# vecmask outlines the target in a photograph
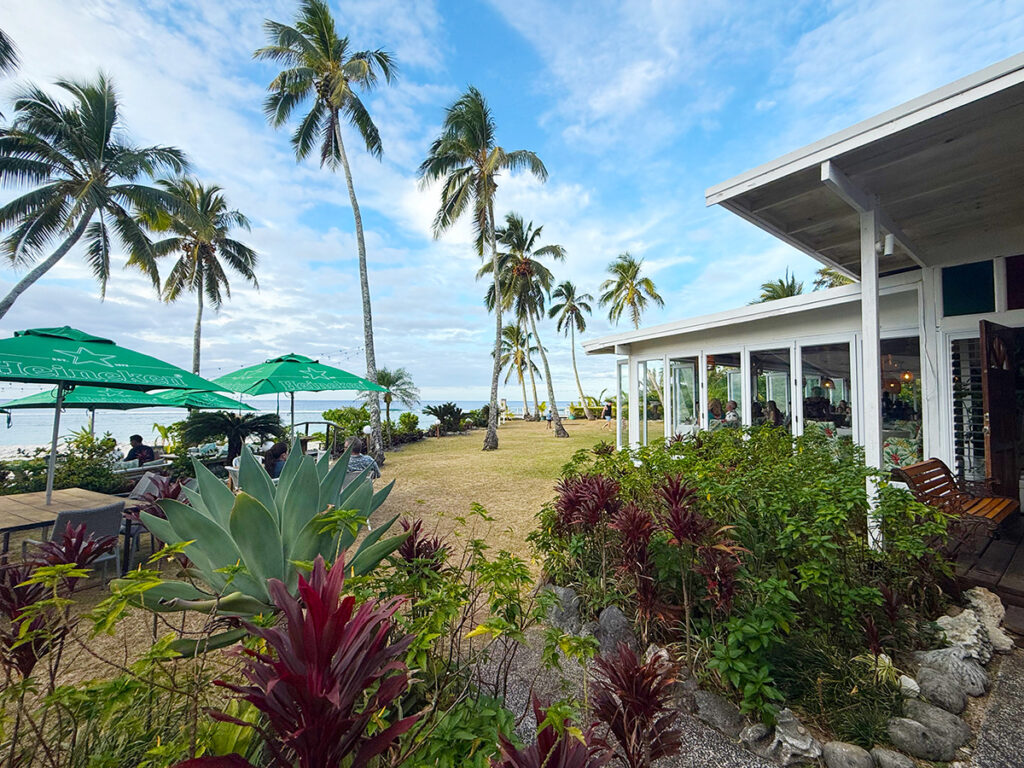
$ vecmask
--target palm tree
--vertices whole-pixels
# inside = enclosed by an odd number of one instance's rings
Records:
[[[575,353],[575,332],[583,333],[586,329],[586,320],[584,315],[593,312],[590,303],[594,298],[588,293],[577,293],[577,287],[570,281],[564,281],[556,287],[552,296],[559,302],[551,305],[549,312],[549,317],[553,318],[557,317],[557,331],[570,334],[571,346],[572,364],[579,395],[587,419],[591,421],[594,417],[589,408],[586,397],[583,392],[578,372]]]
[[[59,81],[55,84],[73,100],[69,107],[38,87],[29,87],[16,98],[13,124],[0,133],[0,185],[31,185],[35,188],[0,207],[0,231],[11,230],[0,243],[0,250],[16,267],[34,263],[53,240],[60,240],[56,250],[30,270],[0,303],[0,319],[6,314],[19,296],[58,263],[84,235],[86,239],[86,258],[104,293],[110,274],[111,235],[115,235],[129,252],[128,264],[145,272],[158,287],[159,277],[152,245],[132,214],[174,206],[165,192],[140,181],[164,171],[181,172],[188,166],[181,150],[163,146],[137,147],[123,139],[124,128],[119,115],[117,95],[110,81],[102,74],[93,82]]]
[[[758,300],[750,302],[752,304],[761,303],[799,295],[803,293],[803,282],[798,282],[794,275],[790,275],[787,269],[784,277],[761,284],[761,294]]]
[[[184,177],[156,182],[177,202],[175,212],[140,216],[143,223],[156,232],[169,232],[173,235],[152,245],[156,255],[178,254],[178,258],[164,281],[163,298],[170,303],[189,291],[197,296],[197,313],[194,327],[192,372],[198,375],[200,371],[201,329],[205,298],[215,310],[219,310],[225,297],[230,298],[230,288],[225,265],[257,288],[258,284],[254,271],[258,258],[252,248],[228,236],[234,226],[249,231],[251,223],[241,212],[229,208],[220,186],[206,186],[195,180]]]
[[[244,441],[253,435],[263,440],[271,438],[283,438],[285,431],[278,414],[242,413],[235,413],[227,411],[195,411],[188,417],[182,428],[182,437],[188,443],[194,445],[220,438],[226,438],[228,442],[227,462],[229,464],[240,454]]]
[[[547,386],[555,437],[568,437],[557,408],[546,351],[539,337],[536,318],[543,315],[545,298],[549,295],[554,278],[551,271],[538,259],[549,256],[558,262],[565,259],[565,249],[559,245],[536,246],[542,234],[543,226],[535,228],[531,222],[527,224],[518,214],[508,213],[505,220],[505,227],[497,231],[497,240],[509,250],[500,254],[498,260],[500,301],[495,300],[496,292],[492,284],[484,300],[489,309],[501,304],[528,323],[540,355]],[[491,264],[486,264],[478,271],[478,277],[491,272]]]
[[[537,370],[536,364],[531,361],[529,355],[531,351],[536,352],[537,348],[532,341],[532,335],[524,331],[520,325],[514,324],[508,324],[503,327],[500,363],[502,369],[508,369],[503,383],[508,384],[514,371],[522,388],[524,407],[524,420],[529,418],[529,407],[525,382],[525,372],[530,369]]]
[[[527,170],[542,181],[547,179],[547,169],[534,152],[523,150],[507,151],[497,144],[496,125],[490,109],[482,95],[476,88],[471,86],[447,109],[441,133],[431,145],[428,155],[419,168],[420,183],[427,184],[442,179],[441,203],[433,223],[433,232],[435,239],[451,227],[471,206],[474,225],[477,235],[477,252],[483,258],[485,243],[490,246],[494,288],[497,292],[499,276],[494,206],[498,177],[502,171]],[[494,346],[489,415],[483,450],[495,450],[498,446],[498,387],[503,323],[500,302],[495,307],[496,332]]]
[[[346,122],[356,129],[369,153],[379,159],[383,152],[378,130],[355,89],[369,91],[383,78],[389,84],[397,73],[390,54],[381,49],[352,51],[348,37],[340,37],[327,3],[322,0],[302,0],[294,27],[268,20],[264,26],[270,44],[255,51],[254,58],[277,62],[285,67],[268,86],[270,93],[264,104],[264,112],[273,127],[281,127],[301,104],[312,98],[311,107],[292,135],[291,142],[298,160],[306,159],[319,142],[321,166],[336,170],[340,164],[344,172],[355,224],[363,314],[364,345],[368,380],[377,381],[371,303],[362,219],[342,135],[342,123]],[[371,392],[367,398],[371,419],[371,454],[382,461],[383,453],[379,396]]]
[[[536,348],[527,347],[525,351],[528,371],[533,399],[534,407],[532,416],[531,417],[524,401],[524,420],[529,419],[536,421],[540,421],[541,417],[540,408],[540,402],[537,390],[536,378],[541,376],[540,371],[532,361],[532,354],[536,352]],[[523,333],[530,334],[527,327],[528,323],[525,317],[519,317],[518,321]]]
[[[832,288],[850,284],[855,281],[833,268],[824,266],[817,270],[815,279],[813,285],[815,290]]]
[[[410,373],[405,368],[398,368],[391,370],[383,366],[377,369],[377,377],[376,382],[381,386],[386,387],[388,391],[383,394],[386,412],[385,422],[389,425],[391,424],[390,409],[392,402],[397,398],[400,403],[412,410],[419,402],[420,391],[414,384]],[[360,396],[366,399],[370,392],[361,392]]]
[[[19,63],[19,59],[16,46],[13,41],[7,34],[0,30],[0,73],[11,74],[17,69]]]
[[[638,330],[643,312],[651,301],[662,307],[665,303],[651,279],[642,275],[643,260],[636,258],[627,252],[621,254],[608,266],[607,270],[611,277],[599,286],[602,293],[599,299],[600,306],[609,306],[609,320],[616,325],[623,314],[628,311],[635,328]]]

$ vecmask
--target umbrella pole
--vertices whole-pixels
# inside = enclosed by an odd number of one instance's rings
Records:
[[[295,393],[290,391],[291,420],[291,424],[292,436],[294,440],[295,414]]]
[[[95,408],[90,408],[89,411],[90,416],[89,425],[90,436],[94,437],[95,433],[94,429],[95,419]]]
[[[51,449],[48,462],[46,489],[46,505],[50,505],[52,496],[54,480],[57,445],[59,431],[60,415],[65,393],[65,386],[63,382],[59,382],[57,387],[54,420],[51,444]]]

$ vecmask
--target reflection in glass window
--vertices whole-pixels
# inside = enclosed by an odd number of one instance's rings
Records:
[[[709,431],[725,426],[741,427],[742,411],[740,405],[742,398],[741,362],[739,353],[707,355],[707,379],[708,395],[707,402]]]
[[[619,450],[624,446],[624,429],[627,424],[628,412],[628,360],[622,360],[617,363],[616,400],[615,412],[616,428],[616,445]]]
[[[837,435],[852,436],[852,413],[850,352],[848,343],[805,346],[801,349],[802,364],[802,385],[804,429],[817,424],[831,436]]]
[[[792,412],[790,350],[786,348],[750,352],[751,380],[751,423],[756,426],[765,424],[790,428],[792,421]]]
[[[670,388],[672,423],[671,435],[686,435],[691,434],[699,428],[699,421],[697,407],[697,380],[698,363],[696,358],[670,359]]]
[[[639,400],[641,412],[641,445],[647,445],[651,439],[656,441],[664,436],[664,365],[662,360],[651,360],[638,363],[638,371],[640,375]]]
[[[923,459],[923,446],[921,400],[920,349],[917,336],[881,340],[881,398],[883,467],[887,469],[904,466],[918,462]]]

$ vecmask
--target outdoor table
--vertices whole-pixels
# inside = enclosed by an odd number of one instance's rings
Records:
[[[93,508],[126,501],[124,497],[101,493],[79,488],[67,488],[53,491],[51,505],[46,505],[46,495],[45,491],[0,496],[0,531],[3,535],[2,555],[9,551],[10,533],[46,527],[55,523],[58,512]]]

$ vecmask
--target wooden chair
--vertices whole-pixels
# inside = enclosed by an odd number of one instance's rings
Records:
[[[989,481],[975,482],[966,481],[958,483],[947,466],[940,459],[932,458],[906,467],[893,469],[895,477],[905,483],[918,501],[938,508],[954,516],[975,520],[986,525],[992,531],[1011,515],[1020,509],[1019,500],[995,495]]]

